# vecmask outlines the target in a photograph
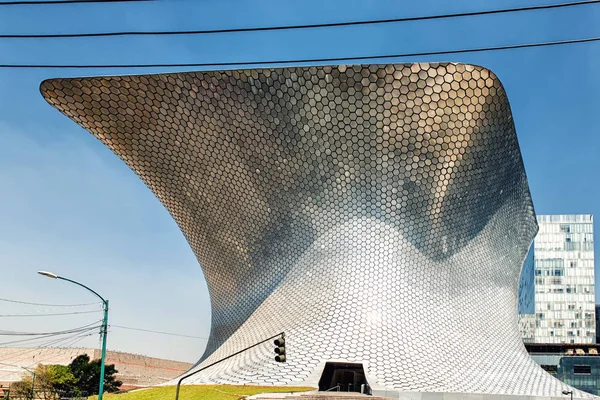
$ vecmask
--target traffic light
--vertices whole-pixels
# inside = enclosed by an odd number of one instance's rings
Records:
[[[274,350],[275,354],[276,354],[275,359],[275,361],[280,362],[286,362],[286,358],[285,341],[283,334],[282,336],[274,340],[274,345],[276,346]]]

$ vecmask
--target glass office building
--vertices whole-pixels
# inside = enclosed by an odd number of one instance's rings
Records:
[[[534,241],[535,322],[534,343],[595,343],[596,338],[595,323],[593,226],[593,216],[588,214],[582,215],[538,215],[539,232]]]
[[[565,383],[579,389],[595,395],[600,395],[600,356],[575,356],[573,357],[562,357],[557,369],[556,377]]]
[[[600,343],[600,327],[597,323],[596,326],[596,343]],[[596,304],[595,309],[596,320],[597,322],[600,318],[600,306]]]
[[[596,344],[535,344],[525,344],[525,345],[533,360],[549,373],[566,384],[595,395],[600,395],[600,356],[599,354],[600,346]]]

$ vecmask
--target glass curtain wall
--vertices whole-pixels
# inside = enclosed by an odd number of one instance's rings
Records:
[[[593,236],[593,215],[587,215],[538,215],[539,232],[534,240],[535,322],[535,343],[596,343],[595,324],[594,263]]]

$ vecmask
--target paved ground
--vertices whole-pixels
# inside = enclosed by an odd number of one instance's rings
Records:
[[[246,400],[386,400],[384,397],[370,396],[357,393],[351,393],[329,392],[329,393],[314,391],[309,392],[295,393],[271,393],[259,394],[247,397]]]

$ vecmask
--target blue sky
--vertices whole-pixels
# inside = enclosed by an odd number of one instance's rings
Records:
[[[156,198],[121,161],[86,132],[47,104],[39,93],[39,83],[46,78],[174,71],[176,69],[51,70],[0,69],[0,254],[1,298],[50,303],[86,303],[95,299],[77,287],[34,274],[41,268],[87,283],[111,301],[111,322],[115,324],[206,337],[210,327],[210,307],[202,272],[182,234]],[[353,56],[490,46],[600,36],[600,4],[564,9],[447,20],[283,32],[229,34],[194,37],[145,37],[51,40],[0,40],[0,63],[96,63],[218,62]],[[537,213],[600,213],[598,110],[600,43],[438,57],[389,60],[384,62],[449,61],[479,64],[496,72],[508,93]],[[521,1],[351,1],[183,1],[165,0],[152,3],[5,7],[0,8],[0,33],[55,33],[130,30],[182,30],[348,21],[483,10],[526,5]],[[194,361],[201,355],[205,340],[133,332],[115,328],[109,334],[109,348],[163,357]],[[39,331],[74,327],[99,319],[101,314],[80,314],[62,317],[0,318],[2,329]],[[0,314],[41,312],[42,308],[0,303]],[[86,338],[77,345],[98,346],[97,337]]]

